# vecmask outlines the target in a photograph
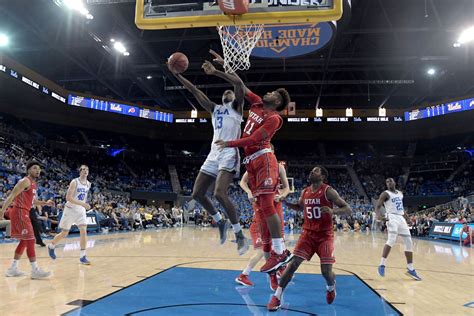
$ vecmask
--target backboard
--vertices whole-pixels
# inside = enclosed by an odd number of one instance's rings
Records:
[[[222,13],[216,0],[199,1],[187,0],[136,0],[136,21],[137,28],[151,30],[205,27],[210,27],[228,25],[271,24],[296,23],[314,23],[326,21],[336,21],[341,18],[343,9],[343,0],[250,0],[249,13],[239,16],[228,16]]]

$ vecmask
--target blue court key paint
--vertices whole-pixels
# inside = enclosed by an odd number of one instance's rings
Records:
[[[251,274],[251,278],[257,286],[248,288],[239,286],[233,281],[240,271],[187,268],[172,268],[150,278],[105,297],[80,309],[71,312],[66,315],[207,315],[267,315],[266,305],[272,293],[266,275],[262,273],[255,272]],[[341,275],[337,277],[337,297],[333,305],[327,305],[325,299],[325,282],[321,275],[313,274],[297,274],[288,287],[283,298],[283,309],[271,315],[367,315],[369,310],[371,315],[399,315],[401,314],[381,298],[358,278],[351,275]]]

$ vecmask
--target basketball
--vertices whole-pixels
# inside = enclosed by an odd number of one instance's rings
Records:
[[[182,53],[178,52],[177,52],[173,54],[168,58],[168,68],[171,72],[176,73],[184,73],[187,69],[189,65],[189,62],[187,56]]]

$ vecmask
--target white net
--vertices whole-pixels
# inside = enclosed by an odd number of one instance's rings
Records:
[[[248,70],[250,67],[250,55],[255,46],[263,33],[264,27],[262,24],[250,24],[252,25],[233,26],[219,26],[218,30],[220,37],[224,55],[224,68],[227,73],[232,73],[238,70]]]

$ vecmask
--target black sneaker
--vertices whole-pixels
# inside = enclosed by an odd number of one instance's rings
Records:
[[[220,237],[220,244],[224,244],[227,238],[227,231],[229,227],[229,222],[226,220],[223,219],[217,223],[219,231]]]
[[[244,254],[248,251],[249,247],[249,243],[247,239],[243,234],[242,230],[235,234],[236,236],[237,248],[239,256]]]

